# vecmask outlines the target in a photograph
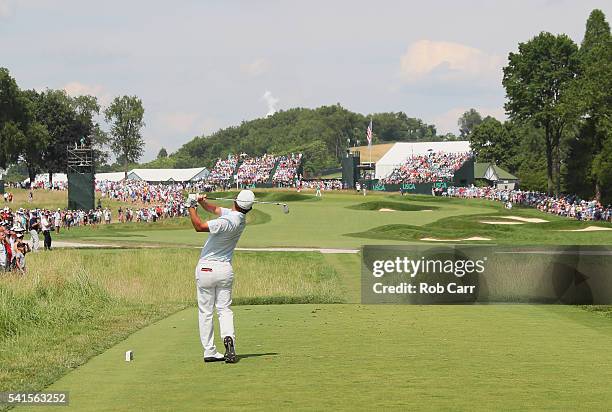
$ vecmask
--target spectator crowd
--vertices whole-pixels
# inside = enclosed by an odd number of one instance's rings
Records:
[[[298,177],[297,175],[297,171],[300,165],[302,158],[302,154],[300,153],[296,154],[292,153],[287,156],[281,156],[279,159],[277,168],[275,171],[272,182],[274,186],[284,186],[293,184]]]
[[[381,183],[388,184],[419,183],[426,183],[452,180],[456,171],[468,160],[472,157],[472,153],[456,153],[433,152],[423,155],[414,155],[410,157],[401,165],[393,170],[390,175],[383,179],[381,179]]]
[[[238,156],[230,154],[226,159],[218,159],[214,167],[210,172],[207,178],[207,182],[213,185],[226,186],[233,177],[234,172],[238,163]]]
[[[240,183],[247,184],[268,183],[270,176],[270,174],[276,163],[277,157],[265,153],[263,156],[257,157],[245,157],[238,169],[237,176]]]
[[[612,205],[603,206],[598,200],[584,200],[575,195],[550,196],[544,193],[533,191],[510,190],[498,189],[491,187],[450,187],[442,192],[442,196],[468,198],[476,198],[493,200],[503,202],[507,208],[511,208],[513,204],[536,208],[540,211],[560,216],[582,220],[603,221],[612,222]]]

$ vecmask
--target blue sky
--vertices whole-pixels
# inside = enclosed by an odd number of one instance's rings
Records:
[[[566,34],[580,43],[588,15],[593,8],[602,9],[610,22],[612,1],[533,0],[529,1],[273,1],[142,1],[0,0],[0,65],[8,68],[22,88],[64,88],[71,94],[95,94],[105,106],[117,95],[134,94],[144,100],[146,128],[142,132],[147,144],[144,160],[153,159],[162,146],[172,152],[195,136],[265,115],[273,110],[340,103],[349,109],[360,112],[402,111],[436,125],[440,132],[457,132],[456,118],[470,107],[503,120],[504,91],[501,85],[502,70],[509,52],[515,51],[519,42],[528,40],[541,31]]]

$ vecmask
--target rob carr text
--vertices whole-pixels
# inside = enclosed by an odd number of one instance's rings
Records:
[[[417,284],[403,282],[396,285],[384,285],[381,283],[373,283],[373,292],[377,294],[443,294],[447,293],[452,294],[473,294],[475,291],[476,285],[459,285],[456,283],[443,284],[439,283],[432,284],[424,282],[420,282]]]

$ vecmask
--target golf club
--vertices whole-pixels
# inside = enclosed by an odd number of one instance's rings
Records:
[[[269,204],[281,206],[284,214],[288,214],[289,213],[289,209],[287,204],[278,202],[272,202],[260,201],[254,200],[253,203],[264,204]],[[229,198],[223,198],[207,197],[207,200],[226,201],[231,201],[233,202],[237,199]],[[197,197],[201,194],[190,194],[189,197],[192,198],[197,199]]]

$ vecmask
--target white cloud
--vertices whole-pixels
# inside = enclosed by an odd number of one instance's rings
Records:
[[[460,116],[473,107],[457,107],[451,109],[444,113],[433,117],[429,122],[433,123],[436,127],[438,134],[445,134],[450,132],[455,134],[459,134],[458,120]],[[500,121],[505,121],[507,118],[504,109],[501,107],[474,107],[476,111],[478,111],[482,117],[490,116],[495,118]]]
[[[212,133],[218,130],[219,128],[219,123],[216,119],[209,117],[207,117],[198,122],[198,127],[201,134],[207,135]]]
[[[203,117],[199,114],[191,112],[166,112],[158,115],[152,125],[158,127],[166,133],[174,136],[179,135],[191,137],[195,135],[205,135],[210,134],[219,129],[219,123],[217,119],[210,117]],[[166,148],[174,148],[177,144],[167,143]]]
[[[107,92],[103,86],[99,85],[89,85],[78,82],[74,81],[76,82],[71,82],[65,85],[63,88],[70,96],[90,95],[94,96],[98,98],[98,103],[102,106],[106,106],[110,104],[112,100],[111,94]]]
[[[11,7],[9,0],[0,0],[0,18],[6,17],[10,16],[12,12]]]
[[[434,76],[443,80],[454,80],[468,78],[477,78],[483,76],[492,76],[499,75],[504,60],[499,56],[488,54],[479,49],[456,43],[427,40],[420,40],[410,45],[400,60],[400,70],[401,78],[408,82],[416,82],[428,76]]]
[[[279,101],[279,99],[273,96],[271,92],[269,90],[264,93],[264,94],[262,98],[266,103],[268,107],[268,111],[266,115],[266,117],[268,117],[274,114],[277,110],[276,106]]]
[[[193,130],[195,124],[198,117],[198,115],[194,113],[180,112],[176,112],[172,113],[165,113],[160,115],[160,120],[162,124],[165,129],[171,132],[186,133]]]
[[[269,71],[271,65],[269,61],[262,58],[258,58],[252,62],[244,64],[242,64],[240,68],[243,73],[251,77],[257,77]]]

